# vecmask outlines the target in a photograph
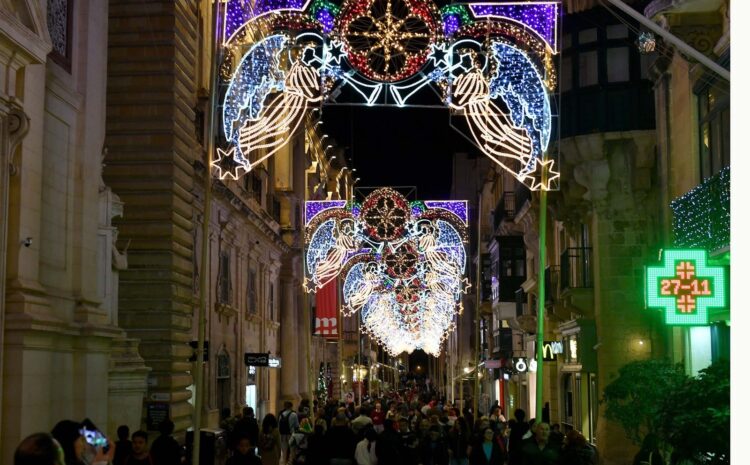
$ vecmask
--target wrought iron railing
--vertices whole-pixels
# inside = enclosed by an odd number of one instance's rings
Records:
[[[592,257],[592,247],[570,247],[563,252],[561,256],[560,275],[560,289],[585,288],[589,288],[593,287]]]

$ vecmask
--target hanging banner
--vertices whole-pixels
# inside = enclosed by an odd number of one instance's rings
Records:
[[[316,292],[315,297],[316,302],[315,317],[315,330],[314,334],[331,339],[338,339],[338,297],[337,280],[330,281]]]

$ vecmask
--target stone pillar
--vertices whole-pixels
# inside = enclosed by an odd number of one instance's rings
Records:
[[[282,363],[281,374],[281,401],[290,400],[296,403],[299,399],[300,385],[298,384],[299,378],[299,367],[305,364],[306,360],[301,357],[300,347],[305,345],[299,330],[297,316],[298,310],[296,303],[295,281],[291,273],[293,264],[297,260],[286,259],[284,265],[280,279],[281,283],[280,296],[281,312],[280,316],[281,328],[280,342]]]

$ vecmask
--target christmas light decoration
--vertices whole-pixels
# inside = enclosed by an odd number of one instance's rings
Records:
[[[476,18],[488,18],[508,20],[516,22],[524,27],[532,30],[555,52],[557,52],[557,29],[561,6],[559,2],[513,2],[509,3],[476,3],[467,5]]]
[[[666,325],[705,325],[709,323],[708,308],[726,308],[725,284],[725,268],[707,265],[707,254],[706,250],[683,249],[679,250],[665,250],[663,254],[663,265],[646,267],[646,307],[664,309]]]
[[[637,43],[638,49],[641,54],[648,54],[654,52],[656,49],[656,40],[652,32],[642,32],[638,38]]]
[[[314,102],[334,103],[342,86],[349,86],[365,105],[390,104],[405,106],[426,87],[438,91],[444,103],[466,117],[475,144],[489,157],[532,189],[550,189],[558,183],[553,161],[544,159],[551,137],[552,115],[548,93],[556,89],[556,72],[552,57],[557,54],[560,2],[548,1],[453,4],[438,10],[430,0],[344,0],[340,6],[328,0],[227,0],[225,9],[224,56],[220,74],[227,80],[222,121],[224,143],[221,152],[217,151],[213,164],[222,177],[236,178],[277,152],[297,130],[307,108]],[[318,278],[326,277],[337,270],[333,263],[326,264]],[[354,252],[348,249],[339,251],[342,260]],[[370,239],[376,242],[389,240],[382,237]]]
[[[340,30],[349,51],[349,62],[365,76],[376,81],[392,82],[401,80],[413,75],[425,64],[431,43],[435,43],[439,27],[439,14],[433,4],[423,0],[349,0],[342,12],[340,22]]]
[[[712,252],[730,246],[730,169],[728,165],[718,173],[670,203],[673,214],[673,244],[678,247],[705,249]]]
[[[345,205],[323,202],[307,203],[306,208],[306,289],[319,288],[339,274],[344,274],[343,292],[345,316],[361,311],[363,329],[393,354],[420,348],[432,354],[439,354],[441,343],[453,326],[453,319],[461,311],[460,298],[468,285],[465,277],[466,253],[467,206],[465,201],[441,201],[409,202],[400,194],[392,189],[382,188],[373,192],[360,204],[353,203]]]

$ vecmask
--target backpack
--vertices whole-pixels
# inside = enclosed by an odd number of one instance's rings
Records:
[[[280,416],[279,425],[279,433],[282,435],[291,435],[291,430],[289,420],[290,415],[292,411],[286,410],[281,412]]]

